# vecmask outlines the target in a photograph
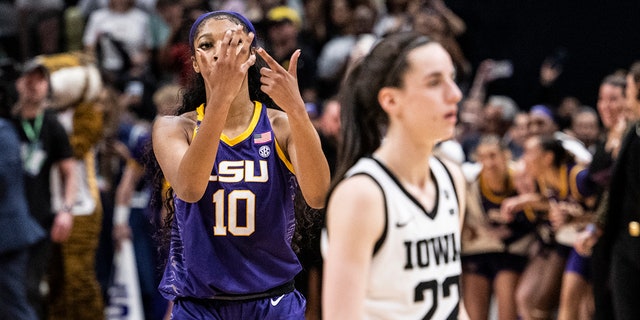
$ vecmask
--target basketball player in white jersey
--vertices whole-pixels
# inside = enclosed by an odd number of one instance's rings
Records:
[[[431,154],[436,143],[453,137],[458,103],[462,96],[454,78],[455,71],[450,56],[441,45],[415,33],[398,33],[384,39],[359,63],[354,66],[343,86],[341,116],[343,129],[336,176],[328,200],[325,232],[323,236],[323,252],[325,259],[323,283],[323,318],[328,319],[454,319],[458,317],[460,301],[460,223],[464,189],[463,176],[455,165],[439,160]]]

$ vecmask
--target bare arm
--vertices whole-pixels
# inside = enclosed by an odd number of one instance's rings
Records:
[[[264,68],[261,71],[262,90],[270,96],[286,113],[288,117],[278,117],[274,122],[274,129],[278,131],[279,138],[283,138],[286,150],[292,162],[297,179],[304,197],[308,205],[315,208],[323,207],[330,180],[330,176],[328,164],[323,152],[318,134],[307,114],[303,100],[298,89],[296,68],[300,53],[299,49],[292,55],[289,70],[286,70],[275,61],[264,49],[260,48],[257,53],[268,63],[270,69]]]
[[[432,0],[431,3],[432,7],[443,16],[447,23],[450,27],[452,32],[455,36],[459,36],[463,34],[466,30],[466,24],[463,19],[454,13],[450,8],[446,6],[445,2],[442,0]]]
[[[546,198],[542,194],[535,192],[530,192],[528,193],[520,194],[516,196],[510,197],[504,200],[501,205],[500,211],[502,218],[506,221],[512,221],[514,217],[515,213],[529,208],[535,211],[549,211],[549,204]]]
[[[64,187],[63,205],[61,211],[57,213],[51,230],[51,238],[53,242],[61,243],[67,241],[70,235],[73,227],[73,216],[70,209],[75,202],[76,187],[75,166],[75,162],[74,158],[69,158],[62,160],[58,163]]]
[[[131,230],[128,223],[130,212],[130,204],[136,185],[143,175],[145,170],[133,159],[129,159],[126,165],[121,179],[116,189],[115,196],[114,218],[113,219],[114,227],[112,235],[116,243],[116,248],[119,248],[120,242],[127,238],[131,238]]]
[[[384,232],[385,216],[382,190],[366,176],[357,176],[343,181],[333,192],[328,204],[327,213],[328,249],[325,256],[322,299],[324,319],[362,319],[363,315],[368,273],[372,258],[372,253],[376,242]]]

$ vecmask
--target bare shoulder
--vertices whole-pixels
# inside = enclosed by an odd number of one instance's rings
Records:
[[[337,185],[332,194],[332,196],[342,194],[344,194],[355,200],[365,202],[377,198],[382,198],[382,190],[377,182],[372,177],[362,174],[360,175],[355,175],[343,180]]]
[[[341,215],[345,214],[352,215],[357,219],[357,215],[365,215],[373,211],[383,210],[384,206],[384,196],[381,187],[369,175],[355,175],[340,182],[333,191],[330,196],[328,206],[328,211],[342,211]]]
[[[276,131],[288,128],[288,122],[289,122],[287,114],[283,111],[270,108],[267,109],[267,114],[272,126]]]
[[[157,117],[154,121],[153,128],[153,136],[173,136],[176,134],[184,133],[190,142],[193,131],[196,126],[196,116],[195,112],[189,112],[178,116],[169,115],[171,116],[161,116]]]
[[[286,113],[282,111],[274,109],[268,108],[267,110],[267,114],[274,132],[277,141],[279,142],[280,146],[284,148],[285,153],[287,153],[289,138],[291,129],[290,129],[288,117]]]
[[[336,234],[336,232],[344,234],[352,234],[348,237],[356,236],[358,242],[367,243],[371,245],[383,234],[385,223],[385,207],[383,191],[377,183],[370,176],[364,175],[355,175],[344,180],[339,183],[331,194],[329,200],[327,207],[327,225],[330,234]]]

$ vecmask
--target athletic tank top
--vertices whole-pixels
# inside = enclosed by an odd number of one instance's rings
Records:
[[[488,186],[480,173],[476,179],[468,185],[467,205],[462,235],[462,256],[468,255],[499,252],[507,252],[519,255],[527,255],[529,246],[534,238],[534,230],[536,218],[535,213],[529,208],[516,213],[512,222],[505,224],[500,222],[500,209],[503,201],[518,194],[513,183],[513,172],[509,171],[506,183],[506,190],[501,194],[494,193]],[[499,237],[497,233],[506,231],[510,234]]]
[[[574,163],[570,163],[561,165],[559,174],[560,179],[558,186],[547,185],[543,179],[538,179],[537,184],[539,192],[549,200],[560,202],[568,202],[582,206],[586,210],[590,209],[585,201],[589,197],[593,196],[597,193],[597,189],[593,184],[589,183],[588,172],[588,168],[582,165]],[[556,241],[555,237],[562,231],[560,230],[554,231],[550,222],[546,217],[538,224],[537,231],[537,237],[543,243],[549,245],[555,245]],[[566,243],[563,247],[570,248]],[[565,224],[561,229],[567,226]]]
[[[290,282],[302,268],[291,246],[291,242],[295,228],[294,199],[297,184],[291,163],[287,160],[276,140],[265,108],[256,101],[253,117],[249,126],[242,134],[232,139],[222,134],[216,158],[205,194],[198,202],[192,204],[175,197],[175,216],[172,228],[170,250],[165,272],[159,288],[166,298],[187,297],[208,299],[223,298],[261,293]],[[204,114],[202,105],[198,110],[198,126]]]
[[[437,193],[434,209],[430,212],[422,207],[417,200],[406,191],[392,173],[382,163],[370,158],[362,158],[348,171],[346,176],[353,176],[362,174],[370,176],[382,189],[385,201],[386,223],[383,235],[376,245],[369,273],[365,302],[365,319],[457,319],[460,296],[459,278],[461,273],[460,254],[459,206],[456,192],[450,174],[441,162],[435,158],[428,159],[432,177],[437,187]],[[332,245],[324,232],[324,245]]]

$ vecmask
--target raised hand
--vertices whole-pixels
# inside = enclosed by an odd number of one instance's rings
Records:
[[[303,100],[300,94],[297,79],[297,64],[301,53],[299,49],[294,52],[290,59],[289,69],[287,71],[262,48],[258,48],[257,52],[265,61],[269,67],[260,69],[262,83],[261,90],[270,96],[276,104],[286,112],[289,113],[296,111],[306,111]]]
[[[239,25],[225,32],[222,40],[214,44],[210,42],[204,41],[197,46],[195,54],[197,62],[197,70],[203,76],[208,93],[208,98],[217,100],[228,99],[233,99],[238,93],[246,77],[247,72],[251,66],[255,63],[256,55],[250,52],[254,34],[250,32],[247,36],[240,25]]]

